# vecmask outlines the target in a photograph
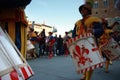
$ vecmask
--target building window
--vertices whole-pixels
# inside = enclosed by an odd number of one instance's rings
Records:
[[[120,2],[120,0],[114,0],[114,2],[115,8],[119,8]]]
[[[109,5],[108,0],[103,0],[103,3],[104,7],[108,7],[108,3]]]
[[[93,7],[94,8],[98,8],[99,4],[98,6],[98,1],[95,1]]]
[[[117,4],[115,3],[119,0],[114,0],[114,4]]]

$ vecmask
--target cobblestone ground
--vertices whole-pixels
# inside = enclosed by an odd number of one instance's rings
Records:
[[[82,76],[81,74],[77,74],[76,71],[76,69],[72,60],[70,56],[64,57],[66,56],[58,56],[54,57],[51,59],[49,59],[45,56],[42,57],[30,60],[28,60],[28,62],[33,70],[35,74],[30,78],[28,79],[31,80],[80,80],[81,75]],[[116,80],[120,79],[120,60],[116,60],[115,62],[114,60],[112,65],[110,65],[109,69],[109,73],[105,73],[104,70],[105,66],[101,67],[103,68],[98,68],[94,70],[92,77],[92,79],[90,80]]]

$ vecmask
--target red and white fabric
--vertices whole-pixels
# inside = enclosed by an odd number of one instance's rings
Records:
[[[96,68],[101,67],[104,61],[101,55],[100,56],[100,51],[96,44],[95,39],[94,41],[94,36],[90,33],[86,33],[86,34],[78,36],[69,40],[67,43],[68,48],[73,60],[73,61],[75,64],[77,71],[77,73],[82,73],[86,71],[88,71],[92,69],[92,70]]]
[[[118,43],[112,38],[110,40],[101,47],[101,49],[107,57],[111,60],[115,60],[119,59],[120,55],[120,47]]]
[[[19,69],[22,75],[21,77],[16,71],[14,70],[7,74],[5,74],[6,75],[0,76],[0,80],[25,80],[27,79],[30,77],[34,74],[33,71],[31,70],[30,66],[25,66],[20,68]],[[22,77],[23,76],[23,77]]]

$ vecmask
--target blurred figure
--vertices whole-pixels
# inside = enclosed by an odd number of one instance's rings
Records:
[[[40,38],[37,31],[35,31],[36,36],[35,45],[34,43],[35,48],[35,52],[37,57],[39,56],[39,44]]]
[[[63,47],[63,39],[60,34],[57,40],[57,55],[63,55],[64,54]]]
[[[57,33],[54,38],[55,40],[53,47],[54,55],[55,56],[57,56],[57,43],[58,45],[57,40],[58,40]]]
[[[44,55],[45,47],[45,42],[46,38],[45,29],[43,29],[41,33],[39,35],[40,39],[41,38],[39,42],[39,55],[40,53],[39,57],[40,55],[43,56]]]
[[[107,20],[103,19],[102,20],[102,25],[104,29],[104,32],[102,36],[100,37],[99,42],[100,47],[106,43],[108,43],[108,42],[111,38],[113,36],[109,35],[113,32],[111,28],[110,30],[108,27],[108,23]],[[108,70],[110,62],[111,62],[109,58],[105,55],[107,53],[103,52],[102,53],[103,57],[106,59],[105,66],[105,72],[108,73]]]
[[[63,41],[64,53],[66,57],[69,53],[66,42],[71,38],[68,34],[68,32],[65,32],[65,36],[64,36]]]
[[[118,22],[114,22],[113,25],[109,26],[111,27],[113,31],[113,35],[112,36],[116,42],[120,45],[120,23]]]
[[[35,33],[33,28],[30,28],[29,35],[28,33],[29,37],[29,38],[33,45],[35,44],[36,37],[37,37],[36,33]]]
[[[95,36],[96,42],[97,43],[99,42],[97,41],[99,37],[103,34],[103,29],[101,23],[101,19],[100,19],[96,17],[91,16],[92,12],[92,7],[91,3],[87,2],[86,3],[82,5],[79,7],[79,11],[83,18],[79,20],[75,23],[74,29],[72,33],[72,37],[74,37],[85,34],[86,33],[91,33]],[[91,75],[92,77],[93,70],[92,69],[88,71],[85,71],[85,73],[83,73],[83,75],[81,79],[82,80],[91,80]]]
[[[48,53],[48,57],[50,60],[53,56],[53,49],[55,40],[53,36],[51,35],[54,33],[50,32],[49,31],[49,36],[47,38],[47,45]]]
[[[36,33],[35,33],[33,28],[29,28],[30,30],[28,33],[28,40],[30,40],[30,42],[34,45],[35,49],[34,49],[31,51],[30,52],[32,58],[36,58],[36,51],[35,53],[36,46],[35,46],[37,37]]]

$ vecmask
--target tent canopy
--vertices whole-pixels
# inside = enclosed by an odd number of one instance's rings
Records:
[[[0,8],[11,8],[20,7],[24,7],[28,5],[31,1],[32,0],[0,0]]]

